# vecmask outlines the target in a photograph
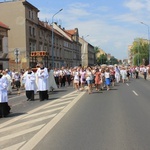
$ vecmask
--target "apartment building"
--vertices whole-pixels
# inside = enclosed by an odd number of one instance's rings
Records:
[[[8,53],[8,33],[9,27],[2,22],[0,22],[0,70],[2,70],[8,68],[9,68],[9,64]]]
[[[97,62],[95,62],[96,60],[95,55],[94,46],[93,46],[87,42],[87,41],[80,37],[79,40],[82,45],[81,50],[81,62],[82,66],[88,66],[93,65]]]
[[[10,58],[9,63],[11,69],[16,68],[20,69],[24,69],[28,67],[34,67],[38,61],[43,61],[46,67],[52,67],[52,60],[54,60],[54,67],[69,66],[77,65],[81,61],[80,57],[81,47],[80,43],[76,40],[73,39],[79,35],[77,34],[75,35],[64,30],[58,25],[53,24],[53,26],[48,24],[47,22],[40,21],[38,17],[39,9],[34,6],[30,3],[25,0],[15,0],[9,1],[0,2],[0,10],[4,13],[0,13],[0,20],[4,21],[5,23],[9,25],[10,29],[9,36],[9,58]],[[19,61],[15,63],[16,57],[14,54],[15,49],[19,49]],[[54,35],[52,44],[52,26]],[[68,38],[69,36],[70,34],[70,38]]]
[[[61,54],[62,61],[61,62],[63,66],[76,66],[80,64],[81,58],[80,60],[77,58],[81,57],[79,56],[81,52],[81,43],[80,45],[78,38],[79,40],[79,35],[78,30],[77,28],[70,30],[65,30],[65,28],[63,28],[59,25],[56,24],[58,23],[53,23],[53,28],[63,36],[63,50]],[[56,50],[55,51],[56,53]]]

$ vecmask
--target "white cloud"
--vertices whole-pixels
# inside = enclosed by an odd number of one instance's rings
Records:
[[[127,51],[128,45],[132,44],[132,42],[137,35],[138,30],[137,32],[134,28],[125,28],[124,26],[127,22],[131,26],[140,18],[142,18],[142,13],[137,16],[136,17],[136,13],[130,12],[119,15],[115,15],[110,11],[108,11],[110,7],[101,6],[97,8],[98,12],[94,12],[95,10],[90,11],[89,8],[89,4],[77,3],[75,3],[68,6],[60,13],[56,16],[55,15],[55,19],[61,19],[62,23],[61,25],[67,29],[71,29],[78,28],[80,37],[88,35],[90,36],[85,39],[94,46],[98,46],[108,53],[109,53],[119,59],[127,58]],[[47,19],[51,20],[52,14],[47,13],[47,11],[42,10],[40,13],[39,17],[43,19],[43,21],[46,17]],[[130,2],[126,3],[126,7],[131,8],[131,7],[135,1],[136,0],[131,0]],[[144,6],[140,4],[139,3],[137,8],[131,9],[134,10],[140,9]],[[108,13],[102,13],[102,14],[99,12],[110,12]],[[118,22],[120,23],[121,21],[122,25],[118,24]]]
[[[107,12],[111,9],[107,6],[101,6],[96,9],[99,10],[101,12]]]
[[[125,1],[125,6],[131,10],[133,11],[137,11],[142,9],[145,8],[145,4],[144,4],[143,0],[131,0],[126,2]]]
[[[126,1],[124,4],[124,6],[128,8],[132,11],[137,11],[135,12],[139,11],[142,11],[143,13],[143,9],[145,11],[150,11],[150,1],[148,0],[128,0],[130,1]]]
[[[137,22],[138,18],[136,17],[138,17],[136,14],[136,16],[132,13],[125,13],[127,14],[117,15],[119,16],[115,16],[111,19],[117,20],[115,21],[128,22],[133,23]]]

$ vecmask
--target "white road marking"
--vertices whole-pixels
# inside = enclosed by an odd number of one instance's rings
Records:
[[[37,118],[39,119],[35,119],[25,122],[14,125],[0,129],[0,133],[3,132],[17,128],[30,124],[42,121],[53,117],[57,115],[58,114],[53,114],[48,116]]]
[[[19,143],[9,147],[2,149],[0,150],[16,150],[20,148],[18,147],[21,147],[26,141]]]
[[[50,132],[51,129],[58,123],[71,108],[76,104],[85,93],[84,91],[83,93],[79,95],[68,105],[55,117],[41,129],[38,133],[34,135],[32,139],[31,139],[21,148],[20,149],[20,150],[24,150],[33,149],[45,136],[48,132]]]
[[[9,96],[8,94],[8,98],[9,100],[13,99],[17,99],[15,98],[26,96],[24,95],[26,94],[22,93],[19,95],[15,94],[17,95],[13,97],[9,97]]]
[[[126,83],[127,86],[130,86],[128,85],[130,84]]]
[[[17,117],[15,117],[15,118],[5,122],[1,124],[0,123],[0,128],[4,127],[16,121],[21,119],[26,116],[28,116],[28,115],[36,112],[42,109],[47,106],[49,106],[51,104],[55,103],[56,101],[50,101],[50,102],[35,109],[28,112],[27,114],[21,115]],[[71,96],[69,95],[76,93],[74,92],[76,91],[72,92],[66,95],[61,97],[62,98],[57,99],[57,101],[58,101],[62,99]]]
[[[138,95],[134,90],[133,92],[137,97]]]
[[[54,107],[62,105],[64,105],[71,102],[72,101],[67,101],[63,102],[51,105],[45,107],[44,109]]]
[[[32,114],[25,117],[23,119],[29,118],[37,116],[48,113],[59,110],[63,109],[65,106],[61,107],[49,110],[40,112],[38,113]]]
[[[43,125],[39,125],[25,130],[21,131],[17,133],[10,134],[6,136],[2,137],[0,137],[0,142],[14,138],[22,135],[25,134],[38,130],[39,130],[46,124],[41,124]]]

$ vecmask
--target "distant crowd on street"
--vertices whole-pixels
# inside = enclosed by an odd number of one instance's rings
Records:
[[[38,62],[36,68],[37,69],[29,68],[25,69],[27,70],[22,70],[18,72],[14,70],[4,69],[6,70],[0,70],[0,117],[6,117],[10,112],[10,107],[8,103],[8,94],[12,94],[13,90],[17,90],[17,94],[20,94],[20,88],[24,88],[27,99],[27,101],[35,101],[34,95],[38,92],[40,101],[48,100],[49,96],[49,92],[56,90],[59,88],[71,86],[78,92],[83,91],[87,91],[88,94],[92,94],[94,90],[97,91],[105,90],[109,91],[112,87],[121,82],[123,83],[127,82],[132,78],[138,79],[141,74],[146,81],[148,76],[150,78],[150,66],[128,66],[110,65],[92,66],[88,66],[84,67],[80,65],[75,67],[65,67],[50,69],[46,68],[43,64],[43,62]]]

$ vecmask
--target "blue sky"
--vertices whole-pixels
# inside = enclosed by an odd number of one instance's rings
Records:
[[[109,53],[119,59],[123,59],[127,58],[128,54],[127,50],[129,45],[134,41],[134,39],[138,37],[147,39],[148,35],[148,28],[144,25],[139,22],[143,22],[150,26],[150,0],[93,0],[95,1],[87,0],[74,0],[76,1],[70,0],[27,0],[32,4],[37,7],[40,11],[39,13],[39,17],[41,21],[48,20],[51,24],[52,16],[63,7],[63,11],[62,11],[54,17],[54,21],[58,22],[60,25],[66,29],[71,29],[78,28],[80,37],[84,36],[87,41],[94,46],[97,46],[103,49],[107,53]],[[90,35],[87,37],[85,36]]]

